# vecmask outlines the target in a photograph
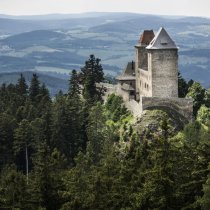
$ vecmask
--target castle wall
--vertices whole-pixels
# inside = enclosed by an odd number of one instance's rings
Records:
[[[136,63],[135,67],[136,83],[136,90],[137,96],[136,96],[137,98],[135,99],[139,100],[141,86],[140,88],[140,69],[144,69],[147,70],[148,68],[148,58],[147,51],[145,47],[146,46],[136,46],[136,54],[135,63]]]
[[[193,109],[193,101],[192,99],[180,98],[172,98],[146,97],[141,97],[141,98],[140,102],[142,107],[142,111],[152,109],[162,109],[168,112],[169,113],[173,114],[173,111],[179,115],[181,115],[178,117],[184,117],[184,121],[185,120],[189,122],[193,120],[193,115],[192,117]]]
[[[124,101],[129,101],[130,100],[130,96],[129,91],[126,91],[122,89],[121,84],[118,84],[117,87],[116,94],[121,96],[122,97]]]
[[[151,97],[152,95],[152,82],[151,71],[146,71],[143,69],[139,69],[140,72],[139,77],[140,89],[139,87],[140,91],[140,96],[146,96]]]
[[[176,49],[165,49],[163,50],[160,49],[156,50],[148,50],[148,70],[152,72],[152,97],[178,97],[178,54]]]
[[[138,103],[138,102],[134,100],[129,100],[131,101],[126,101],[125,104],[126,108],[134,115],[132,116],[139,117],[140,117],[142,113],[141,103]]]

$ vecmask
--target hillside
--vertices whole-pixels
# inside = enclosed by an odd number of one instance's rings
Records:
[[[59,75],[53,76],[42,73],[37,73],[38,76],[41,83],[43,83],[48,87],[49,91],[52,96],[55,96],[56,92],[57,94],[59,90],[61,90],[65,93],[68,88],[68,80],[66,79],[59,78],[58,79]],[[20,78],[20,72],[14,72],[12,73],[1,73],[0,76],[0,85],[4,84],[2,83],[9,84],[16,84],[18,79]],[[25,71],[27,72],[23,72],[23,76],[25,77],[26,81],[26,82],[29,86],[32,76],[32,74],[35,72]]]

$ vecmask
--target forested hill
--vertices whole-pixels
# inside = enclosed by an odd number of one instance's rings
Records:
[[[108,209],[112,210],[181,209],[209,210],[210,202],[210,91],[203,88],[199,83],[191,81],[188,83],[179,75],[179,95],[183,97],[192,97],[194,101],[194,111],[195,121],[181,128],[175,126],[176,122],[165,113],[159,110],[148,111],[139,119],[134,119],[123,104],[122,98],[113,94],[108,97],[106,102],[102,102],[103,89],[96,88],[96,83],[104,81],[104,75],[100,60],[91,55],[80,72],[73,70],[71,75],[68,93],[64,95],[61,90],[52,101],[48,89],[40,81],[38,75],[34,74],[28,86],[24,75],[20,74],[17,84],[1,85],[0,90],[0,209],[43,210],[104,210]]]
[[[127,63],[135,59],[135,46],[139,39],[140,34],[145,30],[149,30],[153,29],[155,33],[161,26],[165,27],[168,32],[179,48],[179,69],[185,79],[188,80],[192,79],[200,82],[206,88],[208,88],[210,81],[210,19],[198,17],[168,16],[163,16],[128,13],[84,13],[86,14],[68,15],[59,15],[27,16],[0,16],[0,74],[4,74],[9,72],[32,71],[49,73],[58,72],[67,76],[72,69],[80,70],[83,64],[83,61],[87,59],[87,55],[94,54],[101,58],[105,74],[110,74],[115,76],[121,72]],[[9,75],[6,80],[9,80]]]

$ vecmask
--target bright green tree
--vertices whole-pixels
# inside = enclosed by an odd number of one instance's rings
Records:
[[[188,92],[187,97],[191,97],[193,100],[193,113],[195,117],[197,115],[197,111],[198,111],[202,104],[204,104],[205,93],[205,89],[202,87],[200,83],[196,82],[195,81],[189,89]]]

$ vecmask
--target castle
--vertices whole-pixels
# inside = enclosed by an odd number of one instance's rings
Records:
[[[151,109],[162,109],[166,111],[170,114],[178,114],[179,117],[186,121],[191,121],[192,119],[193,103],[191,99],[182,98],[178,98],[178,48],[175,43],[168,34],[164,28],[161,28],[155,35],[153,30],[145,30],[140,37],[138,42],[135,47],[135,61],[129,62],[121,75],[117,77],[118,83],[117,87],[115,91],[117,94],[122,96],[128,108],[132,111],[134,115],[140,115],[144,110]]]

